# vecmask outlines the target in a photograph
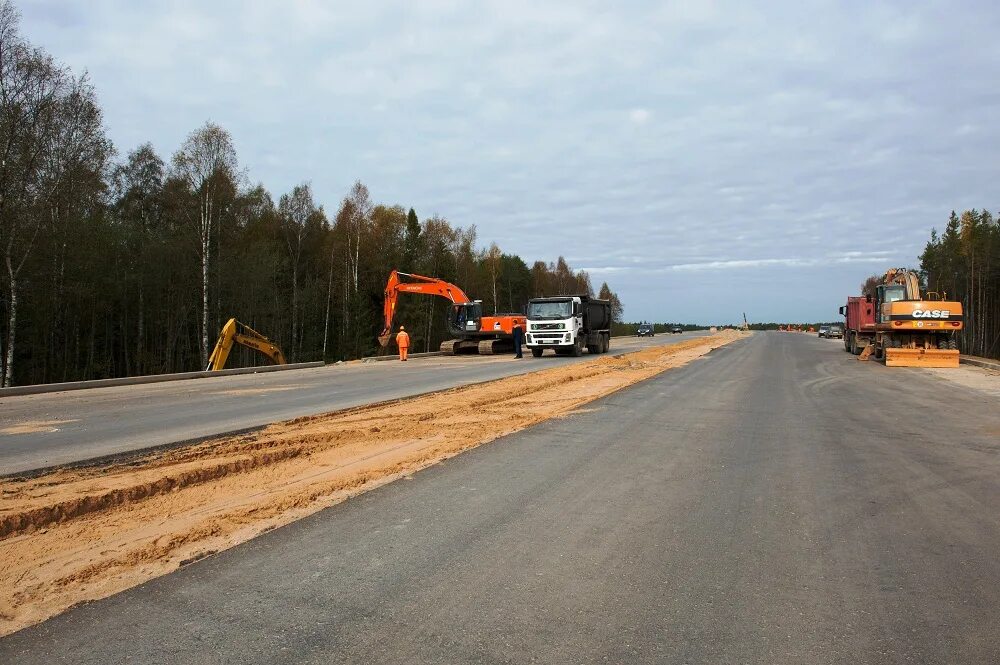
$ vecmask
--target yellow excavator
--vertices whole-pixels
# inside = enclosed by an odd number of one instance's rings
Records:
[[[281,349],[265,336],[233,318],[231,318],[223,327],[214,349],[208,361],[207,371],[214,371],[223,369],[234,343],[253,349],[263,354],[275,365],[282,365],[287,364]]]
[[[934,292],[921,293],[918,274],[902,269],[890,269],[883,277],[880,284],[875,288],[875,328],[874,351],[876,358],[884,359],[887,366],[952,368],[959,366],[959,353],[956,333],[963,328],[963,312],[961,302],[946,300],[947,295]]]

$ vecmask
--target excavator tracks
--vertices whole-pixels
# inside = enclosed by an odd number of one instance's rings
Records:
[[[507,353],[513,351],[513,344],[511,340],[503,339],[465,340],[461,339],[452,339],[441,343],[440,350],[443,355],[456,355],[464,353],[483,355],[493,355]]]

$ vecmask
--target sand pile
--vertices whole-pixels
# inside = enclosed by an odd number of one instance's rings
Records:
[[[740,337],[736,332],[725,332],[668,346],[647,349],[620,357],[603,356],[584,362],[404,400],[352,409],[275,424],[250,435],[213,440],[120,463],[58,470],[30,478],[5,478],[0,486],[0,636],[59,613],[77,602],[105,597],[331,505],[346,498],[502,436],[553,417],[670,368],[684,364]]]

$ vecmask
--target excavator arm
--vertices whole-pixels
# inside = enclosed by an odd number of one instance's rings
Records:
[[[393,270],[388,279],[385,290],[384,311],[384,329],[378,338],[380,344],[383,348],[389,343],[393,322],[400,293],[414,293],[440,296],[448,299],[453,303],[468,303],[472,301],[458,286],[436,278],[401,272]]]
[[[258,351],[270,359],[273,364],[280,365],[286,364],[286,360],[280,348],[263,335],[232,317],[223,327],[215,347],[208,361],[207,371],[214,371],[223,369],[234,344],[239,344]]]
[[[905,286],[906,300],[920,300],[921,296],[918,276],[915,272],[903,269],[890,269],[883,278],[883,283],[888,284],[897,284]]]

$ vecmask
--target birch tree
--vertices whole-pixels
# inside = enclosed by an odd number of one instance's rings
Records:
[[[281,195],[278,208],[279,220],[290,262],[292,292],[291,313],[291,356],[293,362],[297,360],[299,339],[301,335],[299,328],[299,275],[303,249],[309,233],[309,221],[319,212],[314,202],[310,184],[304,183],[293,188],[292,193]]]
[[[498,245],[494,242],[490,246],[485,255],[484,259],[491,278],[493,303],[494,314],[498,313],[498,293],[497,286],[501,275],[503,255]]]
[[[18,33],[19,15],[10,2],[0,2],[0,154],[0,245],[2,249],[7,291],[7,312],[1,385],[8,386],[13,383],[22,272],[46,220],[55,221],[60,217],[59,194],[68,174],[82,167],[100,170],[112,149],[103,132],[101,113],[86,76],[74,77],[70,71],[56,63],[48,54],[25,41]]]
[[[209,340],[209,273],[211,258],[211,245],[214,220],[218,214],[217,206],[222,178],[235,179],[237,171],[237,157],[230,134],[216,123],[208,122],[190,135],[173,157],[173,174],[184,182],[197,199],[197,211],[187,211],[196,235],[201,274],[201,339],[200,350],[202,367],[207,364]]]

